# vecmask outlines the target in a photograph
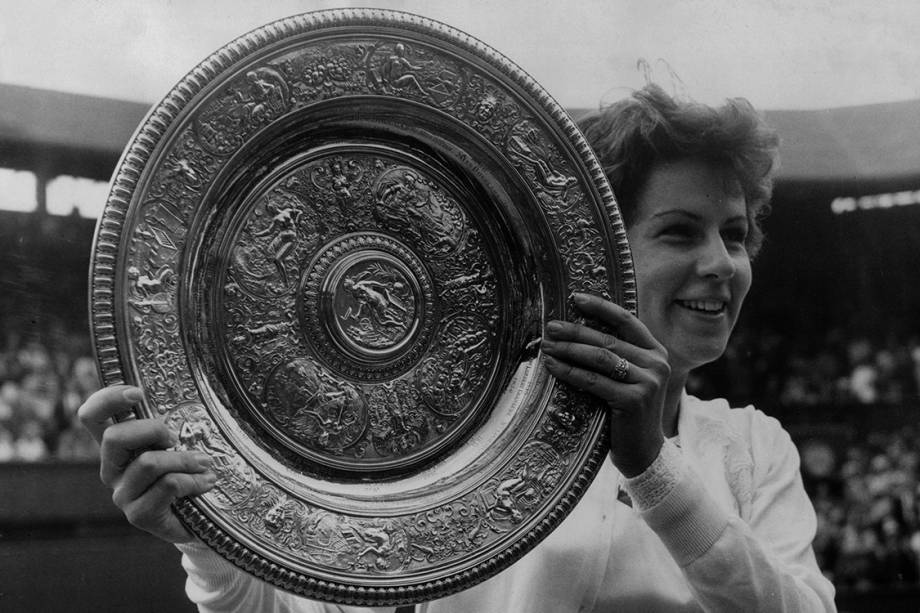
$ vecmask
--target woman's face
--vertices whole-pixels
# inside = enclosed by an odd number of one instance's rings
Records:
[[[696,160],[684,160],[657,166],[652,170],[645,188],[638,196],[636,214],[627,234],[635,264],[640,319],[667,349],[672,370],[676,375],[719,358],[723,352],[752,280],[750,260],[744,244],[748,229],[745,201],[738,184],[732,175],[716,165]]]

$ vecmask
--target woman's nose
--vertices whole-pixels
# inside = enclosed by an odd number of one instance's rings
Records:
[[[698,259],[698,270],[700,275],[704,277],[713,277],[719,279],[729,279],[733,277],[737,269],[736,263],[721,236],[717,236],[707,240]]]

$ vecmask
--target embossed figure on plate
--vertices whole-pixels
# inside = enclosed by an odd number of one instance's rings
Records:
[[[377,204],[375,212],[381,221],[391,224],[407,232],[433,255],[443,255],[455,250],[459,245],[467,225],[462,209],[437,187],[419,175],[418,171],[405,167],[395,167],[381,174],[374,185]]]
[[[301,291],[304,328],[318,333],[310,341],[321,359],[331,367],[362,380],[376,377],[375,373],[391,372],[393,367],[405,371],[425,349],[425,341],[432,331],[435,294],[429,272],[412,250],[400,241],[383,234],[367,232],[345,235],[320,248],[305,276]]]
[[[214,463],[212,469],[219,478],[215,487],[208,496],[221,507],[230,508],[240,504],[247,500],[252,493],[255,481],[253,472],[237,453],[221,441],[214,432],[211,424],[202,418],[205,410],[200,404],[188,403],[179,407],[166,418],[166,424],[177,431],[180,443],[187,449],[194,449],[207,453]]]
[[[477,315],[461,315],[452,319],[445,324],[439,337],[437,347],[418,369],[417,385],[425,402],[433,411],[443,415],[456,415],[467,410],[480,394],[487,383],[492,355],[492,333],[488,324]]]
[[[328,192],[332,194],[341,213],[347,216],[353,215],[356,202],[359,198],[361,185],[360,181],[364,174],[364,168],[353,159],[345,161],[340,157],[335,157],[327,164],[314,166],[310,172],[310,177],[312,184],[324,192]],[[347,225],[353,226],[354,219],[349,216],[346,220]]]
[[[492,529],[501,532],[507,530],[525,520],[537,505],[546,492],[554,488],[563,471],[561,456],[550,445],[540,442],[531,442],[523,448],[503,475],[487,483],[483,489],[483,497],[487,504],[487,515]]]
[[[286,433],[307,446],[322,451],[334,451],[347,447],[360,439],[366,426],[366,404],[357,387],[348,383],[335,380],[307,359],[298,359],[276,369],[270,376],[266,387],[265,410],[273,421],[283,428]]]
[[[248,71],[227,87],[223,96],[217,100],[197,118],[196,126],[199,139],[206,150],[218,155],[229,155],[241,145],[252,131],[266,124],[287,110],[290,103],[290,97],[288,85],[281,73],[270,67],[264,66]]]
[[[366,72],[369,85],[375,90],[392,93],[402,93],[413,97],[418,96],[438,107],[447,107],[455,102],[461,91],[462,77],[458,68],[441,56],[437,58],[427,55],[426,50],[409,46],[402,42],[378,44],[370,48],[365,59]]]
[[[287,286],[289,282],[288,275],[284,262],[286,257],[294,247],[297,239],[297,220],[302,212],[293,206],[282,206],[277,203],[269,202],[266,209],[273,215],[268,226],[252,235],[257,238],[270,237],[270,241],[268,247],[269,257],[282,281],[283,286]]]
[[[164,265],[154,272],[142,272],[135,266],[129,267],[127,271],[128,277],[133,284],[131,304],[143,313],[148,308],[158,312],[168,312],[171,301],[169,294],[174,287],[174,272],[170,266]]]
[[[356,345],[370,349],[379,349],[392,346],[405,338],[415,322],[416,297],[404,273],[398,268],[383,261],[364,261],[353,267],[346,272],[335,294],[334,309],[338,326]]]
[[[540,190],[538,194],[544,206],[549,206],[564,202],[568,191],[577,184],[577,179],[556,169],[547,161],[546,148],[540,136],[540,132],[530,120],[524,120],[513,126],[508,137],[507,148],[510,157],[525,165],[536,180]]]

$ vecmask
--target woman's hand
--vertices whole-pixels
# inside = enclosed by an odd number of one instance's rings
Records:
[[[169,449],[178,442],[178,437],[157,419],[139,419],[113,423],[114,416],[130,411],[132,406],[142,399],[142,392],[138,388],[124,385],[116,385],[99,390],[88,398],[78,412],[81,421],[101,446],[100,474],[102,482],[113,490],[113,501],[122,511],[130,523],[168,542],[181,543],[194,540],[172,511],[171,504],[180,498],[201,494],[211,489],[216,482],[216,476],[210,469],[212,459],[200,451],[180,451]]]
[[[637,318],[624,308],[599,297],[586,294],[574,294],[575,304],[582,313],[616,331],[614,335],[604,333],[584,325],[552,320],[547,325],[542,345],[547,370],[559,379],[591,393],[607,402],[610,409],[610,445],[613,462],[624,476],[633,477],[643,472],[656,458],[664,441],[662,418],[670,371],[666,350]]]

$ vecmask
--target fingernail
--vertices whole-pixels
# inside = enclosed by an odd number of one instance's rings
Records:
[[[557,361],[553,358],[550,356],[544,355],[543,357],[544,365],[547,367],[553,368],[557,365]]]
[[[170,430],[168,439],[170,446],[177,446],[180,441],[180,440],[178,436],[175,432]]]
[[[215,486],[218,480],[218,478],[216,474],[212,472],[209,472],[204,475],[204,479],[205,483],[209,489]]]
[[[578,292],[574,292],[572,297],[574,302],[580,305],[584,304],[588,302],[588,295]]]
[[[194,459],[199,465],[203,469],[209,469],[213,464],[213,460],[208,454],[201,452],[196,452],[194,455]]]
[[[557,321],[552,321],[547,324],[546,329],[548,333],[553,334],[558,334],[562,332],[563,328],[562,324]]]
[[[130,388],[123,391],[123,396],[127,401],[132,403],[132,404],[141,402],[144,398],[142,393],[139,389],[135,388]]]

